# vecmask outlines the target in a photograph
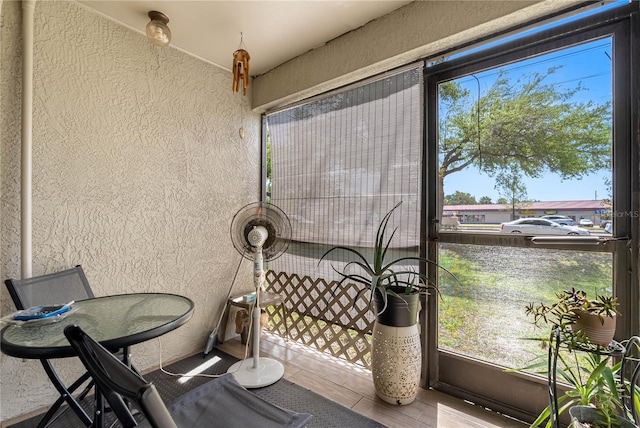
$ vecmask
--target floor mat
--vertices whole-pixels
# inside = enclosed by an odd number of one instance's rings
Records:
[[[271,386],[249,390],[267,401],[284,408],[314,415],[308,424],[308,428],[384,428],[385,426],[324,397],[283,378]],[[154,383],[165,403],[169,403],[186,392],[210,380],[210,378],[198,376],[188,378],[179,376],[195,369],[201,374],[209,375],[222,374],[239,359],[215,349],[207,355],[200,354],[189,357],[165,367],[165,371],[176,374],[176,376],[157,370],[143,375],[147,381]],[[53,423],[49,426],[53,428],[80,428],[84,426],[72,412],[65,412]],[[6,428],[31,428],[36,427],[41,415],[28,420],[12,425]],[[82,402],[91,415],[92,401],[90,396]],[[114,420],[113,415],[105,414],[106,427]]]

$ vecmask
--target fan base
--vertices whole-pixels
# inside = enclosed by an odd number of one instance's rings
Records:
[[[273,359],[260,357],[258,361],[258,367],[254,368],[253,358],[248,358],[234,364],[228,369],[227,373],[232,373],[239,384],[246,388],[257,388],[267,386],[273,384],[283,377],[284,373],[284,366],[278,361]]]

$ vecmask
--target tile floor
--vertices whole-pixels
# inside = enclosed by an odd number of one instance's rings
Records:
[[[416,402],[405,406],[393,406],[376,398],[370,372],[346,362],[293,343],[285,341],[280,337],[265,333],[261,339],[262,356],[276,358],[285,364],[285,378],[354,410],[391,428],[459,428],[463,427],[486,428],[526,428],[527,424],[522,423],[465,402],[459,399],[431,390],[420,390]],[[219,346],[220,349],[239,358],[244,358],[245,348],[238,339],[232,339]]]

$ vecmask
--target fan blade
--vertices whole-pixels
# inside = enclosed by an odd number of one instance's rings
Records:
[[[286,251],[290,241],[292,232],[289,220],[285,213],[279,208],[273,204],[262,202],[258,202],[249,204],[240,209],[233,218],[230,230],[232,241],[236,250],[242,254],[245,258],[254,259],[255,249],[249,238],[249,233],[256,227],[264,227],[268,235],[266,240],[262,246],[263,258],[268,261],[276,258]]]

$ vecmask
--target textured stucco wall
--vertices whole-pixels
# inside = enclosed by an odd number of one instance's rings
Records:
[[[34,276],[82,264],[96,295],[152,291],[184,294],[196,302],[196,313],[188,324],[161,338],[163,362],[201,351],[217,318],[240,258],[229,239],[229,224],[238,208],[259,198],[259,161],[260,117],[249,110],[248,98],[231,91],[231,74],[173,49],[153,47],[144,37],[66,1],[38,1],[35,10],[33,155],[33,272]],[[20,1],[2,2],[0,34],[0,190],[0,278],[20,277],[20,210],[21,10]],[[37,361],[27,361],[0,355],[0,420],[4,421],[51,404],[57,396]],[[158,365],[158,340],[133,347],[135,365],[142,370]],[[56,363],[65,379],[77,372],[78,362],[67,358]],[[2,285],[2,316],[15,310],[6,291]],[[249,275],[241,274],[234,291],[239,292],[252,288]],[[247,136],[240,140],[238,129],[244,126]]]
[[[411,62],[491,35],[497,32],[568,7],[581,0],[463,0],[435,1],[417,0],[389,14],[368,23],[362,27],[339,37],[322,46],[297,57],[254,79],[252,105],[255,111],[262,111],[300,100]]]

